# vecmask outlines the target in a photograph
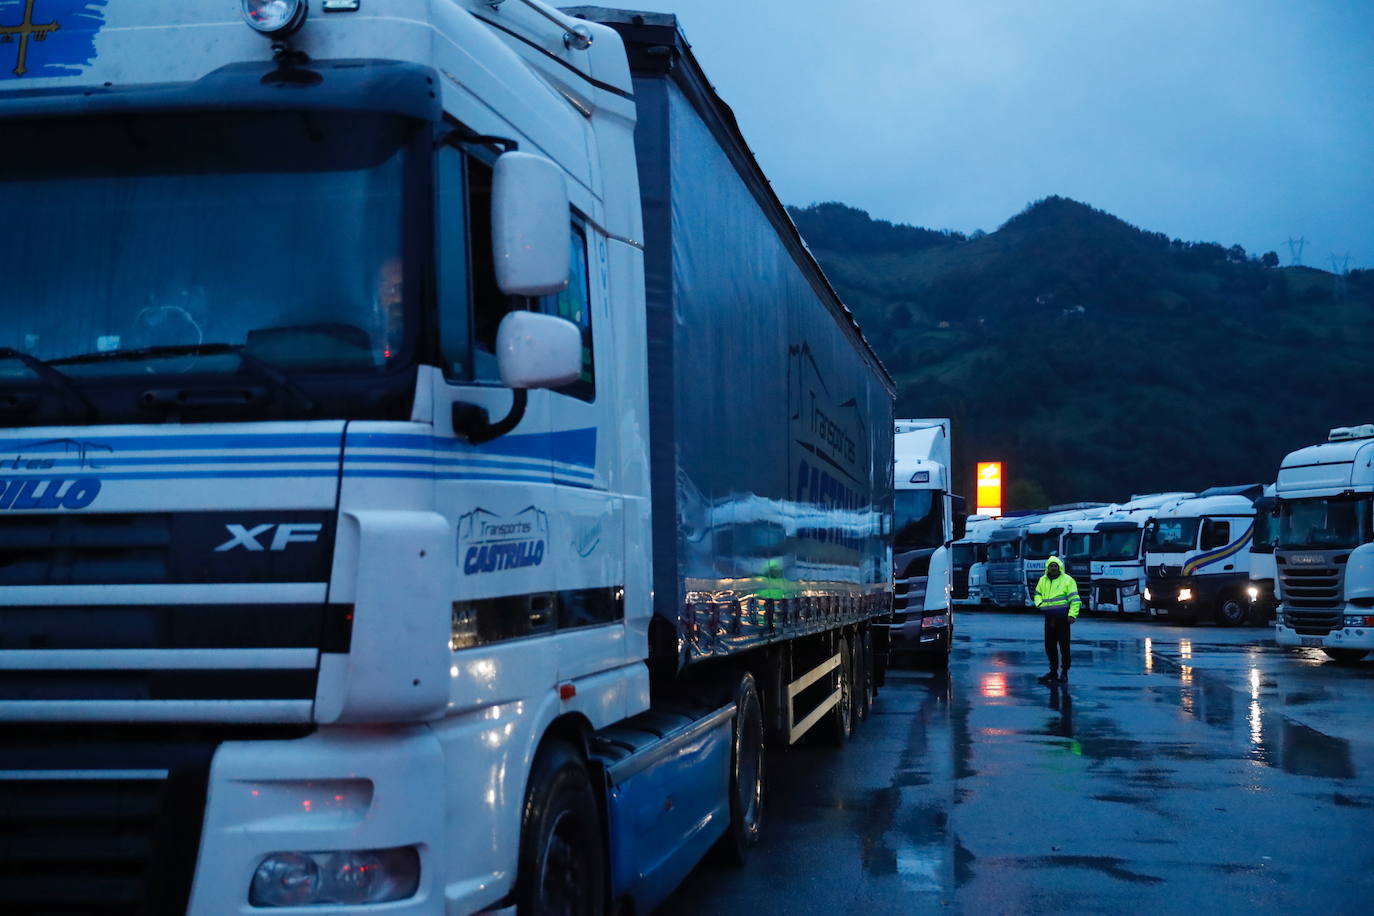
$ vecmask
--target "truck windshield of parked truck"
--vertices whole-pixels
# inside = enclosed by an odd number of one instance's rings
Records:
[[[1023,552],[1023,557],[1030,559],[1046,559],[1051,556],[1057,555],[1060,551],[1060,536],[1063,529],[1057,529],[1046,533],[1028,533],[1025,538]]]
[[[1152,522],[1146,530],[1146,551],[1165,553],[1172,552],[1185,552],[1195,548],[1201,520],[1197,518],[1176,518],[1172,519],[1159,519]]]
[[[1019,559],[1019,541],[1012,540],[1006,541],[989,542],[987,550],[987,562],[1009,561]]]
[[[1073,533],[1065,535],[1063,541],[1063,557],[1067,560],[1086,560],[1091,558],[1091,546],[1094,535],[1090,533]]]
[[[1280,522],[1277,509],[1257,512],[1251,549],[1251,553],[1272,554],[1278,541]]]
[[[207,114],[151,114],[7,122],[0,157],[0,204],[7,216],[0,230],[0,272],[5,278],[0,337],[0,387],[32,403],[39,420],[71,398],[71,386],[99,389],[102,378],[182,385],[188,376],[255,375],[257,384],[281,384],[281,372],[372,376],[396,367],[412,348],[407,317],[412,279],[403,256],[407,150],[419,133],[416,121],[366,113],[248,112]],[[133,404],[128,419],[142,418]]]
[[[1141,530],[1137,529],[1100,532],[1096,535],[1096,541],[1093,553],[1093,559],[1107,561],[1137,559],[1141,540]]]
[[[1369,498],[1332,497],[1307,499],[1286,499],[1280,502],[1277,547],[1285,549],[1326,549],[1353,548],[1371,540],[1371,515]]]
[[[939,491],[931,490],[896,490],[895,496],[896,532],[894,538],[894,546],[897,551],[940,547],[944,542],[943,511],[943,500]]]

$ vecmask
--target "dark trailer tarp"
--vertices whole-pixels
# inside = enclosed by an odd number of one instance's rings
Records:
[[[752,156],[728,107],[714,94],[671,15],[576,7],[565,12],[615,27],[627,45],[638,113],[636,141],[645,228],[656,617],[650,645],[658,656],[677,651],[684,663],[857,622],[890,611],[894,388],[891,378],[818,267]]]

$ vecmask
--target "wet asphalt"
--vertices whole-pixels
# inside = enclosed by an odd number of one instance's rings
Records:
[[[1279,650],[1269,629],[1182,628],[1138,621],[1084,619],[1074,625],[1071,683],[1060,689],[1035,682],[1046,669],[1038,616],[970,611],[959,616],[950,673],[890,671],[873,713],[842,752],[808,745],[771,753],[763,840],[744,869],[708,860],[689,876],[659,914],[910,914],[933,910],[972,913],[1374,913],[1374,657],[1354,666],[1338,666],[1316,650]]]

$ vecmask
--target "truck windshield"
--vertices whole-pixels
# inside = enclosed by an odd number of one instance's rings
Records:
[[[1136,559],[1141,541],[1141,531],[1138,529],[1101,532],[1097,534],[1093,558],[1099,560],[1127,560]]]
[[[0,360],[0,388],[50,393],[54,384],[38,386],[32,360],[40,360],[83,387],[98,390],[101,378],[156,382],[159,376],[222,376],[243,371],[246,363],[292,373],[375,375],[395,367],[410,348],[402,256],[404,161],[417,124],[392,116],[355,113],[260,112],[90,117],[7,123],[0,155],[0,269],[7,285],[0,307],[0,346],[15,352]]]
[[[1093,535],[1088,533],[1065,534],[1064,541],[1064,559],[1089,559],[1091,555],[1091,542]]]
[[[1280,504],[1277,546],[1282,549],[1324,549],[1353,548],[1370,540],[1370,500],[1366,498],[1333,497],[1295,500],[1285,500]]]
[[[1200,522],[1199,518],[1175,518],[1153,520],[1146,530],[1146,551],[1165,553],[1186,552],[1195,548]]]
[[[1273,510],[1257,512],[1251,549],[1251,553],[1269,554],[1273,553],[1278,540],[1280,522],[1277,509]]]
[[[1060,549],[1060,532],[1051,533],[1028,533],[1025,538],[1023,557],[1031,559],[1046,559],[1053,555],[1057,555]]]
[[[1007,561],[1019,559],[1019,541],[999,541],[989,543],[988,547],[987,558],[989,562]]]
[[[943,500],[939,491],[931,490],[896,490],[895,496],[896,532],[894,538],[895,550],[907,550],[939,547],[944,543]]]

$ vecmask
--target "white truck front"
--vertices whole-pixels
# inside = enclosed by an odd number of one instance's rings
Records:
[[[649,541],[640,231],[628,66],[617,36],[537,4],[395,0],[317,4],[151,0],[74,3],[6,3],[0,113],[7,141],[0,152],[1,264],[7,278],[0,370],[3,471],[0,585],[0,794],[6,912],[224,913],[309,912],[467,913],[513,901],[517,868],[558,870],[558,861],[521,851],[522,802],[540,738],[559,732],[568,742],[648,706],[645,632],[651,608],[648,559],[625,546]],[[550,850],[597,834],[585,808],[547,828]],[[526,901],[540,894],[538,873],[524,882]]]
[[[1189,624],[1208,619],[1226,627],[1244,624],[1248,614],[1249,550],[1255,522],[1254,502],[1263,494],[1259,484],[1210,488],[1191,498],[1172,501],[1161,507],[1147,526],[1145,540],[1147,574],[1145,605],[1150,615]]]
[[[950,420],[898,419],[895,425],[894,448],[894,475],[895,527],[893,539],[894,573],[894,597],[891,619],[887,621],[884,651],[891,657],[906,655],[934,661],[938,665],[948,664],[953,632],[951,542],[963,533],[963,501],[950,493]]]
[[[1092,589],[1091,606],[1093,611],[1105,613],[1139,613],[1143,611],[1143,592],[1147,584],[1143,533],[1157,508],[1196,494],[1176,492],[1133,496],[1129,502],[1117,505],[1097,525],[1093,540],[1091,575]]]
[[[1326,443],[1303,448],[1286,456],[1279,470],[1277,488],[1279,526],[1274,553],[1280,586],[1280,604],[1275,625],[1276,642],[1282,646],[1319,648],[1336,661],[1357,662],[1374,648],[1374,537],[1370,500],[1374,499],[1374,424],[1332,429]]]

